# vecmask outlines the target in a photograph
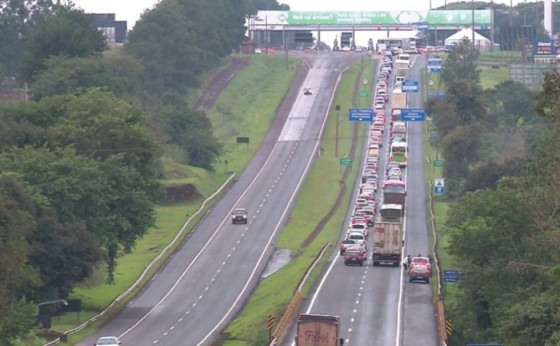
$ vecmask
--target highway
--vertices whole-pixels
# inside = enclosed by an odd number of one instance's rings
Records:
[[[337,79],[344,68],[357,59],[354,55],[319,55],[314,60],[303,85],[296,88],[297,98],[283,128],[272,131],[272,140],[265,142],[251,163],[228,193],[207,215],[146,288],[109,323],[82,342],[87,345],[92,345],[99,336],[118,335],[124,345],[210,345],[240,309],[257,283],[270,258],[274,252],[274,240],[282,230],[293,206],[297,190],[303,182],[312,161],[319,153],[319,135],[324,125],[325,116],[333,95]],[[249,215],[248,224],[232,225],[230,213],[234,207],[247,208]],[[303,86],[313,89],[313,96],[303,96]]]
[[[365,267],[346,267],[336,246],[323,276],[314,286],[314,292],[300,309],[301,313],[331,314],[340,316],[340,337],[345,340],[345,345],[392,346],[438,345],[437,325],[432,300],[431,285],[416,283],[408,283],[404,270],[393,267],[373,267],[370,260]],[[409,156],[406,170],[407,194],[405,228],[405,239],[404,255],[428,254],[429,245],[426,217],[423,145],[422,137],[423,123],[410,123],[408,131]],[[384,167],[388,160],[388,138],[389,123],[387,121],[384,144],[380,157],[380,178],[379,186],[382,186]],[[417,56],[410,70],[412,80],[421,81],[420,71],[426,63],[424,56]],[[409,95],[408,108],[422,108],[421,93]],[[353,205],[358,189],[358,181],[354,189],[345,224],[349,223]],[[296,328],[292,327],[288,332],[283,344],[292,346]],[[378,192],[376,200],[381,203],[381,193]],[[371,260],[371,246],[367,258]],[[342,231],[340,241],[345,236]]]

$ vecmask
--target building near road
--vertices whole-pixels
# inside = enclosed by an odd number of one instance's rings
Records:
[[[113,48],[114,47],[119,47],[125,43],[127,35],[127,21],[119,21],[115,20],[115,14],[108,13],[102,14],[92,13],[93,21],[93,26],[103,33],[109,46]]]

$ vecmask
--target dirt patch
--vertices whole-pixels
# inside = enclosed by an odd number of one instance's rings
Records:
[[[344,197],[348,189],[344,181],[351,172],[351,166],[346,166],[343,172],[343,176],[339,182],[340,188],[337,198],[327,214],[320,220],[311,233],[302,243],[302,247],[305,248],[311,244],[311,243],[323,229],[327,223],[332,217],[341,204]],[[359,131],[360,129],[358,121],[353,126],[353,133],[351,147],[349,157],[354,157],[357,149]],[[362,72],[356,78],[353,90],[353,94],[355,95],[359,92],[362,79],[363,79]],[[354,97],[353,103],[353,107],[359,108]]]
[[[213,106],[222,91],[226,88],[230,81],[234,78],[236,74],[248,65],[249,61],[247,58],[232,58],[232,64],[228,68],[220,72],[214,76],[205,92],[198,100],[195,105],[195,109],[199,111],[207,111]]]

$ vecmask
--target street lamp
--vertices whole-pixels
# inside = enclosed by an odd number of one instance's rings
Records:
[[[64,299],[59,299],[57,300],[53,300],[39,303],[37,306],[39,308],[42,306],[50,305],[54,304],[61,303],[66,306],[68,305],[68,302]]]
[[[338,157],[338,149],[339,131],[339,112],[341,108],[341,106],[337,104],[335,107],[336,113],[337,111],[336,124],[336,131],[335,138],[336,136],[335,147],[335,157]]]
[[[472,0],[472,40],[473,50],[477,49],[476,48],[475,41],[475,13],[474,4],[474,0]]]

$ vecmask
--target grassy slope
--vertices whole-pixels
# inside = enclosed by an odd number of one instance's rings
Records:
[[[269,124],[285,92],[290,85],[299,62],[291,59],[287,70],[284,60],[277,56],[257,57],[252,57],[249,66],[239,73],[220,97],[217,104],[236,114],[245,114],[246,118],[240,119],[240,127],[251,128],[251,132],[242,134],[257,139],[254,143],[258,143],[258,138],[264,138]],[[186,220],[200,205],[202,199],[185,204],[161,206],[156,207],[157,224],[138,242],[134,252],[120,258],[115,274],[115,285],[103,284],[106,272],[101,269],[87,282],[81,287],[76,288],[70,298],[83,300],[83,310],[80,314],[80,321],[84,321],[104,308],[135,281],[148,263],[152,261],[176,234]],[[205,197],[211,195],[228,177],[219,165],[214,173],[191,167],[176,165],[166,161],[168,171],[172,170],[177,177],[186,177],[163,181],[163,184],[192,182]],[[256,144],[236,153],[235,160],[227,171],[236,171],[239,175],[258,149]],[[77,324],[76,314],[67,314],[53,321],[53,330],[68,330]],[[221,114],[214,108],[209,114],[216,128],[216,133],[223,133],[228,124],[222,124],[214,120]],[[73,336],[71,341],[78,340],[94,330],[95,326]],[[252,96],[262,90],[269,90],[268,96],[257,100]],[[256,126],[247,118],[258,117],[263,124]],[[243,102],[234,102],[230,100],[243,100]],[[269,91],[276,90],[275,96]],[[219,71],[226,67],[220,66]]]
[[[308,266],[312,263],[322,247],[329,242],[336,242],[340,234],[347,208],[350,202],[350,189],[345,195],[341,206],[327,224],[323,230],[307,248],[301,248],[303,242],[333,205],[338,195],[338,188],[342,173],[339,166],[339,160],[335,155],[335,132],[337,117],[334,109],[330,112],[322,143],[324,153],[314,163],[307,181],[302,187],[289,222],[276,243],[276,248],[287,248],[292,250],[292,256],[296,256],[287,266],[262,281],[239,316],[232,322],[226,331],[231,339],[224,344],[228,346],[251,345],[263,340],[257,338],[266,333],[266,319],[268,315],[275,315],[278,322],[292,296],[293,292]],[[372,80],[375,70],[376,62],[366,62],[363,67],[359,64],[352,66],[343,76],[333,104],[340,104],[342,110],[353,107],[350,100],[355,99],[353,92],[355,81],[365,78]],[[352,130],[352,125],[344,119],[344,111],[341,111],[339,122],[339,154],[350,152]],[[326,262],[326,257],[311,276],[308,284],[304,290],[304,297],[311,283],[316,279]],[[352,187],[358,173],[356,168],[345,180],[346,186]],[[358,148],[362,148],[365,137],[360,135]],[[362,123],[359,133],[364,135],[367,125]],[[317,204],[317,198],[320,194],[322,203]],[[356,164],[360,158],[354,157]],[[256,335],[255,330],[262,332]],[[333,174],[325,174],[328,170]]]

